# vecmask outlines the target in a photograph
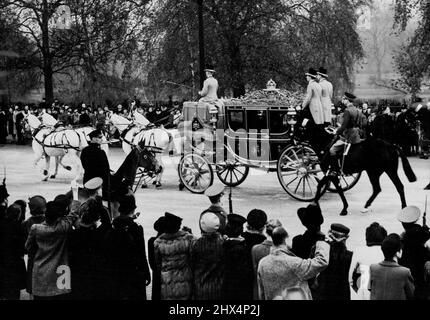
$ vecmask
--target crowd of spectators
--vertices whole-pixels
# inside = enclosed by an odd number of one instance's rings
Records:
[[[99,127],[105,125],[106,116],[108,112],[113,112],[127,118],[131,118],[131,111],[134,110],[144,115],[150,122],[163,125],[167,128],[173,126],[174,119],[177,113],[181,111],[179,102],[159,102],[152,104],[141,103],[137,100],[134,100],[130,103],[125,102],[116,106],[97,106],[99,107],[87,106],[84,102],[78,106],[71,107],[63,103],[54,102],[50,108],[42,104],[38,106],[33,104],[28,105],[24,105],[20,103],[9,107],[0,107],[0,144],[5,144],[9,142],[15,144],[25,144],[30,133],[25,127],[22,120],[30,113],[39,116],[44,113],[50,114],[65,126],[82,126],[91,125],[95,127]]]
[[[21,290],[25,289],[35,300],[57,300],[70,299],[83,300],[116,299],[139,300],[147,299],[147,288],[152,281],[152,300],[402,300],[411,299],[430,300],[430,272],[429,229],[416,224],[421,214],[418,208],[411,206],[402,210],[397,217],[405,230],[401,235],[390,233],[379,223],[371,223],[363,233],[366,245],[352,250],[348,247],[349,227],[338,223],[330,224],[327,234],[322,232],[324,217],[318,204],[313,203],[297,210],[298,219],[306,229],[304,234],[291,236],[281,221],[269,218],[264,210],[252,209],[246,217],[236,214],[227,214],[221,205],[224,190],[215,184],[206,191],[211,206],[200,214],[198,234],[183,226],[181,217],[168,212],[153,223],[157,234],[146,243],[142,226],[137,223],[136,200],[132,193],[120,199],[119,216],[112,220],[97,191],[84,201],[78,202],[68,195],[59,195],[49,202],[39,195],[9,204],[6,186],[0,187],[0,299],[19,300]],[[27,207],[31,216],[25,220]]]

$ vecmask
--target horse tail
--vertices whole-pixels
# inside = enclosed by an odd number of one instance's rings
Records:
[[[404,171],[410,183],[411,182],[416,182],[417,180],[416,176],[409,162],[402,149],[397,145],[395,145],[397,152],[401,159]]]

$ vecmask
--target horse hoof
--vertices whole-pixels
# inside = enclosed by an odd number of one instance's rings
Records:
[[[43,170],[43,175],[46,176],[48,175],[48,171],[47,170]]]
[[[71,166],[66,166],[64,167],[67,171],[71,171],[72,170]]]
[[[374,211],[371,209],[373,208],[367,207],[369,208],[363,208],[361,211],[361,213],[366,213]]]
[[[156,187],[157,189],[161,189],[162,187],[161,183],[156,183]]]
[[[149,187],[145,184],[141,186],[141,189],[146,189]]]
[[[48,181],[48,177],[47,177],[42,180],[43,181],[45,182]]]
[[[155,181],[154,180],[152,184],[155,185],[158,183]]]
[[[348,213],[349,212],[345,209],[341,211],[340,216],[346,216]]]
[[[56,175],[51,175],[50,177],[51,179],[55,179],[56,177]]]
[[[179,184],[179,191],[183,191],[185,187],[185,185],[183,184]]]

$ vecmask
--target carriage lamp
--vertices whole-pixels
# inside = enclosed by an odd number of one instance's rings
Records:
[[[294,126],[297,122],[296,119],[297,113],[295,109],[295,108],[290,106],[288,109],[287,114],[287,122],[290,126]]]
[[[214,131],[216,128],[216,124],[218,121],[217,114],[218,116],[218,108],[215,106],[211,105],[209,109],[209,111],[210,117],[211,117],[209,122],[212,124]]]

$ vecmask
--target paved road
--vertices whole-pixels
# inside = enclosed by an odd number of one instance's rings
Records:
[[[385,174],[381,179],[381,185],[383,190],[374,203],[372,213],[360,214],[360,210],[371,193],[371,186],[365,173],[358,184],[350,191],[346,195],[350,205],[348,216],[342,217],[338,215],[341,209],[341,202],[337,194],[326,194],[321,201],[321,205],[325,219],[322,231],[326,232],[332,222],[342,223],[351,228],[351,233],[347,245],[352,249],[357,246],[365,244],[365,228],[374,221],[381,223],[389,233],[402,231],[401,225],[396,221],[396,215],[400,208],[400,200],[394,186]],[[163,178],[163,190],[157,190],[153,188],[139,190],[136,194],[138,209],[141,213],[138,221],[143,225],[146,239],[154,235],[153,224],[156,219],[168,211],[183,217],[183,224],[191,228],[196,235],[200,234],[198,226],[199,213],[209,205],[208,200],[204,195],[196,195],[186,191],[178,191],[178,177],[175,169],[179,158],[165,158],[167,168]],[[235,212],[246,216],[251,209],[258,208],[264,209],[270,218],[277,218],[283,223],[290,235],[295,235],[304,231],[304,227],[300,223],[296,215],[297,209],[307,204],[294,200],[284,192],[277,179],[276,173],[268,173],[255,170],[251,170],[249,177],[241,186],[233,189],[233,206]],[[30,146],[16,146],[8,145],[0,148],[0,166],[1,170],[4,164],[7,168],[7,187],[11,195],[10,200],[25,199],[36,194],[42,194],[49,200],[53,199],[55,195],[65,192],[70,189],[70,182],[73,177],[72,173],[60,169],[57,179],[42,183],[42,160],[37,167],[33,167],[33,153]],[[430,160],[423,160],[416,158],[410,158],[411,164],[418,178],[416,183],[408,183],[400,163],[399,175],[405,186],[406,196],[408,203],[423,208],[426,194],[430,196],[423,188],[430,180]],[[117,169],[125,157],[122,149],[114,148],[109,151],[109,161],[113,170]],[[224,198],[224,207],[228,209],[228,197]],[[66,155],[64,162],[69,162]]]

